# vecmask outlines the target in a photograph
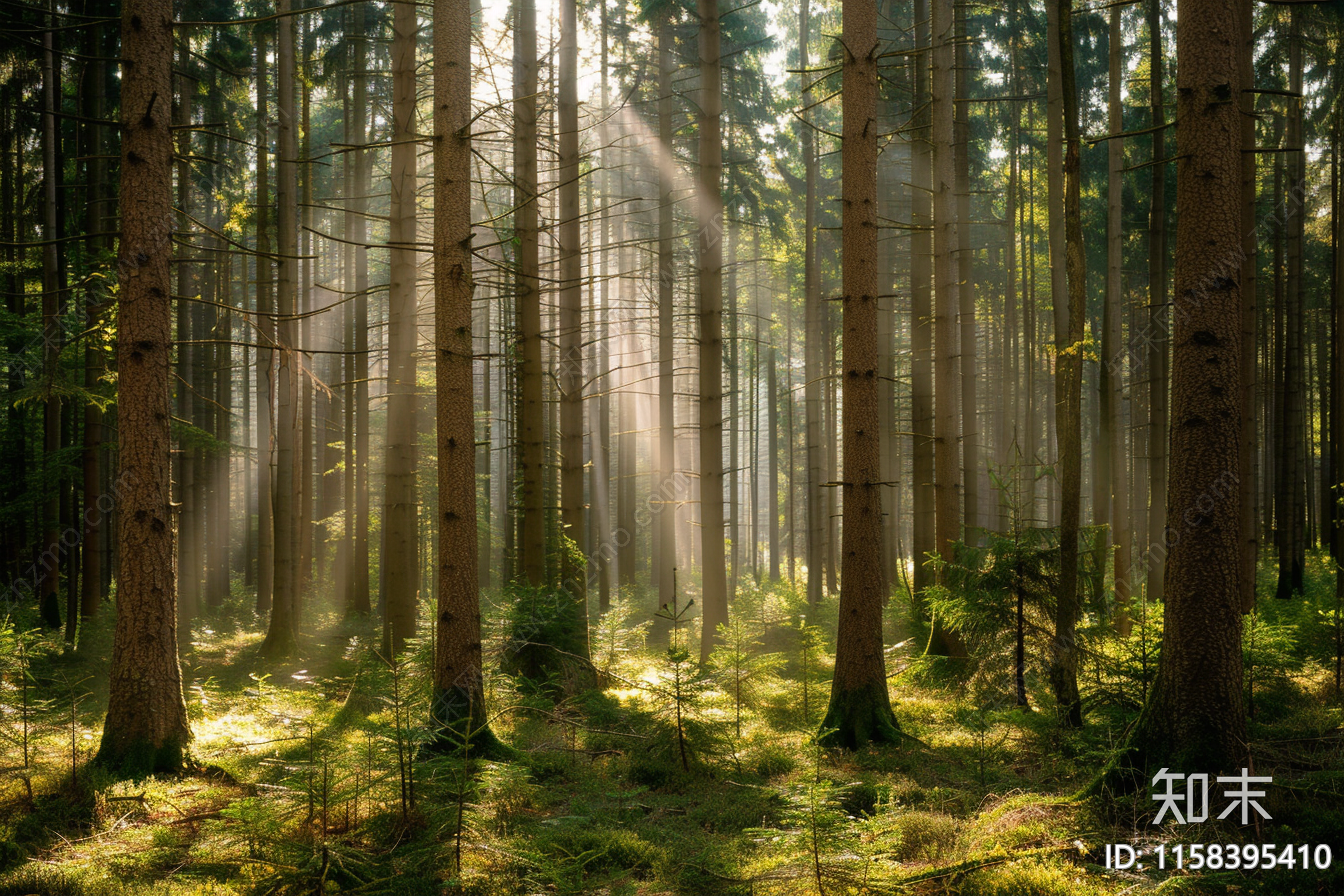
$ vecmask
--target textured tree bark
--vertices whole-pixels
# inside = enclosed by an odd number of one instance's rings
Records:
[[[816,256],[816,189],[817,165],[814,132],[805,121],[800,127],[804,163],[805,195],[804,253],[805,355],[804,388],[807,476],[807,528],[806,551],[808,575],[807,594],[809,603],[819,603],[823,594],[823,576],[826,515],[822,484],[824,463],[821,418],[822,411],[821,326],[822,315],[819,274]],[[806,69],[810,63],[810,0],[800,0],[799,39],[801,67]],[[813,73],[803,72],[803,106],[811,104]]]
[[[963,524],[968,544],[980,541],[980,513],[979,502],[981,469],[980,424],[978,413],[978,352],[973,261],[974,255],[970,238],[970,188],[969,165],[970,139],[968,102],[955,102],[953,147],[956,235],[956,256],[958,292],[961,433],[963,501]],[[968,73],[969,69],[964,4],[955,4],[954,96],[963,99],[968,97]]]
[[[561,465],[560,499],[562,523],[566,536],[581,546],[585,529],[583,466],[583,422],[582,281],[580,215],[580,167],[577,75],[578,71],[577,0],[560,0],[559,111],[560,184],[559,191],[559,365]],[[588,657],[586,570],[568,567],[566,559],[560,573],[575,607],[571,617],[576,629],[571,643],[581,647],[580,656]]]
[[[1241,0],[1240,23],[1239,69],[1242,81],[1241,106],[1242,172],[1241,189],[1242,241],[1241,289],[1242,333],[1241,377],[1243,430],[1239,463],[1240,468],[1242,529],[1242,611],[1247,614],[1254,608],[1257,566],[1260,545],[1258,467],[1255,461],[1258,444],[1256,421],[1258,315],[1256,305],[1257,242],[1255,229],[1257,157],[1254,151],[1256,138],[1255,95],[1249,91],[1254,87],[1254,51],[1255,45],[1253,0]],[[1329,483],[1331,502],[1333,508],[1333,483]]]
[[[348,612],[352,615],[365,615],[371,612],[369,548],[368,542],[370,490],[369,485],[370,431],[369,414],[369,353],[368,272],[367,221],[368,197],[372,190],[371,177],[372,164],[367,151],[357,151],[355,155],[354,234],[351,239],[356,243],[354,281],[354,362],[357,381],[354,398],[355,458],[354,471],[355,521],[351,560]],[[368,49],[365,34],[365,6],[355,5],[355,78],[352,103],[356,143],[364,144],[369,137],[368,80]]]
[[[1164,94],[1164,58],[1161,25],[1161,0],[1152,0],[1148,10],[1150,49],[1150,94],[1152,135],[1151,162],[1152,179],[1149,214],[1149,277],[1148,338],[1143,346],[1150,419],[1148,431],[1148,480],[1149,502],[1146,562],[1147,570],[1146,599],[1159,602],[1165,599],[1165,552],[1169,435],[1169,347],[1166,203],[1166,163],[1155,164],[1166,157]],[[1153,553],[1155,546],[1164,554],[1159,558]]]
[[[386,478],[384,501],[383,606],[384,610],[383,647],[388,657],[400,653],[406,640],[415,636],[419,584],[418,501],[416,491],[416,430],[417,254],[413,248],[417,238],[416,79],[417,16],[412,2],[394,3],[392,61],[393,123],[391,155],[390,261]]]
[[[298,290],[297,155],[295,108],[294,17],[286,15],[277,21],[277,171],[276,194],[277,218],[277,340],[278,368],[275,382],[277,411],[275,438],[276,473],[275,478],[274,596],[268,632],[262,648],[267,655],[284,656],[296,648],[297,572],[298,564],[296,530],[297,486],[295,450],[298,432],[294,323]],[[278,10],[283,14],[291,10],[291,0],[279,0]]]
[[[1123,367],[1117,360],[1122,340],[1123,288],[1122,274],[1123,252],[1122,192],[1123,186],[1123,143],[1119,138],[1108,141],[1107,267],[1101,362],[1103,444],[1097,447],[1105,451],[1109,476],[1103,483],[1109,494],[1111,531],[1113,538],[1113,577],[1116,606],[1115,627],[1120,636],[1127,636],[1131,628],[1129,609],[1130,583],[1131,530],[1129,515],[1128,458],[1123,421]],[[1110,12],[1109,33],[1108,123],[1111,134],[1123,132],[1123,116],[1121,102],[1122,54],[1121,9],[1113,6]]]
[[[1077,681],[1078,649],[1074,632],[1078,615],[1078,566],[1081,481],[1081,397],[1086,288],[1086,262],[1081,223],[1081,154],[1072,42],[1072,0],[1050,0],[1058,5],[1056,9],[1058,52],[1066,149],[1063,169],[1068,301],[1064,329],[1056,329],[1056,372],[1058,464],[1060,491],[1060,578],[1051,655],[1050,675],[1062,723],[1068,727],[1081,727],[1082,717]],[[1056,301],[1056,316],[1058,325],[1060,303]]]
[[[472,330],[471,115],[471,0],[434,0],[434,258],[437,481],[439,510],[437,554],[436,637],[431,712],[437,747],[455,750],[465,746],[474,755],[501,751],[489,728],[483,689],[480,610],[477,575],[477,502]]]
[[[893,743],[899,736],[886,684],[881,621],[883,603],[881,477],[878,400],[877,143],[877,16],[875,0],[844,0],[842,7],[842,241],[843,343],[842,376],[844,428],[843,487],[844,527],[837,655],[829,708],[822,725],[823,741],[856,750],[870,743]],[[949,7],[952,0],[936,0]]]
[[[119,369],[118,438],[119,567],[116,626],[109,682],[108,710],[97,760],[100,765],[131,774],[180,770],[190,734],[182,692],[177,643],[174,531],[171,517],[169,403],[171,318],[170,273],[173,221],[170,196],[172,147],[171,131],[172,4],[166,0],[126,0],[122,8],[121,151],[121,196],[129,198],[122,205],[119,269],[121,283],[117,340]]]
[[[955,35],[953,0],[932,0],[932,44],[930,85],[933,155],[934,375],[934,473],[936,514],[935,549],[944,561],[952,562],[956,543],[962,538],[959,494],[960,454],[960,410],[961,384],[955,369],[959,350],[956,323],[961,293],[957,263],[959,251],[959,229],[957,225],[955,185],[954,39]],[[966,649],[959,636],[936,621],[930,647],[941,655],[966,656]]]
[[[256,169],[257,199],[256,239],[257,263],[256,307],[260,332],[257,360],[258,549],[257,556],[258,569],[256,609],[259,614],[269,614],[274,600],[275,546],[274,507],[274,456],[273,433],[276,324],[274,309],[270,223],[271,213],[269,158],[270,152],[268,109],[268,37],[263,27],[255,28],[257,86]]]
[[[911,238],[912,352],[912,546],[914,565],[912,599],[918,611],[923,605],[920,596],[932,580],[926,564],[929,554],[936,550],[936,501],[934,479],[933,298],[931,287],[933,246],[931,197],[932,163],[929,140],[915,140],[912,151],[912,222],[915,228]],[[916,128],[926,130],[928,126],[929,64],[928,54],[922,53],[915,57]],[[918,47],[930,46],[929,0],[915,0],[915,42]]]
[[[537,184],[537,65],[535,0],[518,0],[515,10],[514,51],[514,127],[515,232],[517,243],[518,284],[516,288],[519,366],[518,427],[518,466],[522,481],[521,542],[518,547],[526,582],[540,587],[545,580],[544,413],[542,390],[541,311]]]
[[[728,593],[724,535],[723,406],[722,381],[723,349],[722,245],[724,226],[721,191],[722,161],[720,117],[722,112],[719,0],[696,0],[700,22],[699,37],[700,100],[698,230],[700,378],[699,427],[701,538],[703,556],[701,661],[707,662],[717,638],[717,625],[727,622]]]
[[[1286,145],[1290,151],[1286,159],[1287,179],[1284,206],[1286,221],[1286,275],[1284,320],[1282,437],[1280,467],[1282,474],[1276,484],[1279,507],[1276,524],[1280,533],[1279,568],[1275,598],[1285,599],[1302,592],[1305,560],[1306,472],[1307,448],[1303,440],[1306,425],[1305,414],[1303,280],[1304,205],[1305,201],[1302,107],[1299,101],[1290,101],[1287,122]],[[1288,38],[1289,90],[1300,94],[1302,85],[1302,57],[1299,15],[1293,7]]]
[[[658,506],[657,531],[661,546],[657,585],[659,607],[674,605],[674,571],[677,563],[675,526],[677,509],[676,496],[669,487],[675,476],[675,398],[674,387],[675,285],[673,172],[670,165],[659,164],[658,266],[659,454],[662,483],[661,500],[666,502]],[[659,69],[658,120],[660,150],[668,160],[674,158],[673,101],[672,80],[674,69],[672,21],[662,21],[658,34]]]
[[[1215,773],[1237,769],[1246,763],[1242,660],[1240,495],[1237,479],[1243,421],[1240,415],[1241,318],[1240,271],[1244,222],[1241,218],[1241,63],[1241,0],[1180,0],[1178,7],[1178,158],[1171,470],[1168,534],[1169,553],[1163,644],[1157,681],[1124,757],[1134,769],[1158,765]]]

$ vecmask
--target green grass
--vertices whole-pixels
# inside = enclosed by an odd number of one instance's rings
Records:
[[[1313,557],[1306,597],[1282,604],[1264,599],[1247,649],[1257,713],[1250,726],[1258,773],[1276,776],[1266,805],[1275,820],[1257,835],[1222,826],[1153,829],[1147,793],[1091,805],[1069,801],[1118,743],[1140,702],[1145,672],[1133,640],[1119,645],[1092,619],[1092,651],[1082,674],[1089,723],[1080,733],[1059,730],[1045,678],[1029,675],[1030,709],[1015,709],[1003,656],[989,651],[971,669],[918,657],[924,641],[897,600],[888,614],[892,699],[906,741],[900,747],[849,754],[818,749],[811,739],[828,695],[835,613],[833,601],[815,613],[787,586],[752,587],[739,595],[734,609],[753,642],[778,655],[745,691],[741,738],[734,736],[737,709],[724,677],[711,671],[686,705],[690,770],[682,768],[666,697],[666,649],[643,643],[646,625],[628,603],[592,627],[601,637],[603,690],[562,699],[497,673],[488,691],[496,733],[520,755],[502,764],[417,756],[427,712],[428,646],[415,644],[402,673],[403,703],[392,702],[392,674],[372,651],[378,633],[366,622],[343,622],[334,609],[308,605],[299,657],[267,664],[258,655],[261,627],[242,588],[184,637],[183,667],[194,738],[191,776],[116,782],[86,767],[101,725],[111,613],[88,625],[75,652],[38,639],[28,643],[33,691],[48,701],[31,712],[36,760],[24,770],[17,749],[13,661],[5,673],[0,811],[0,896],[11,894],[491,894],[752,894],[964,893],[969,894],[1274,893],[1344,891],[1344,881],[1318,872],[1116,874],[1100,867],[1106,842],[1329,842],[1343,868],[1344,714],[1333,688],[1333,596],[1324,562]],[[494,669],[507,631],[506,614],[488,608],[486,631]],[[1160,634],[1160,608],[1150,608],[1150,633]]]

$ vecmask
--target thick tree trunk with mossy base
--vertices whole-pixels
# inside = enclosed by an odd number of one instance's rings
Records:
[[[97,760],[102,766],[134,774],[180,770],[191,735],[182,691],[177,639],[174,531],[171,517],[169,403],[171,330],[170,263],[172,249],[170,116],[171,112],[172,6],[167,0],[126,0],[122,14],[122,110],[121,197],[136,197],[122,208],[119,268],[121,286],[118,321],[118,426],[119,494],[117,619],[109,684],[108,710]]]
[[[471,55],[470,0],[436,0],[434,39],[434,168],[435,174],[434,267],[436,391],[439,513],[436,642],[431,712],[435,747],[453,752],[464,747],[474,755],[498,754],[502,747],[489,728],[483,693],[481,627],[478,585],[476,461],[471,311],[473,290],[471,240]]]
[[[842,102],[842,280],[843,302],[842,385],[844,438],[843,445],[843,541],[837,656],[829,708],[822,725],[823,741],[850,749],[896,740],[899,734],[887,690],[882,638],[883,568],[883,533],[878,395],[877,150],[877,18],[875,0],[845,0],[842,13],[843,79]]]
[[[1162,654],[1154,689],[1126,746],[1092,787],[1094,791],[1137,788],[1156,767],[1213,774],[1238,769],[1247,762],[1242,660],[1241,501],[1237,478],[1243,421],[1240,413],[1242,205],[1241,201],[1240,50],[1240,0],[1180,0],[1178,11],[1178,159],[1171,461],[1166,540],[1169,545]]]

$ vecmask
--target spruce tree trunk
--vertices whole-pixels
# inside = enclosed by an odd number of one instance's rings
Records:
[[[1241,271],[1242,334],[1241,375],[1243,430],[1239,463],[1240,468],[1242,529],[1242,611],[1247,614],[1254,608],[1257,566],[1260,545],[1258,467],[1255,461],[1259,447],[1257,435],[1257,357],[1258,317],[1256,305],[1257,242],[1255,229],[1251,225],[1256,215],[1257,157],[1255,151],[1256,127],[1254,94],[1249,91],[1254,85],[1254,21],[1252,0],[1242,0],[1239,10],[1240,24],[1239,68],[1243,86],[1241,97],[1242,178],[1241,183],[1242,246],[1243,256]],[[1327,482],[1330,506],[1334,506],[1333,483]],[[1332,412],[1331,421],[1338,425]]]
[[[658,273],[658,360],[659,455],[662,483],[657,519],[657,534],[661,547],[658,574],[658,603],[660,607],[674,604],[674,575],[676,564],[676,532],[677,495],[671,487],[676,471],[675,442],[675,398],[674,387],[675,365],[675,281],[673,179],[671,165],[659,164]],[[658,32],[659,78],[658,122],[660,151],[669,159],[674,158],[673,133],[673,95],[672,78],[674,70],[672,22],[668,19],[662,22]]]
[[[1109,476],[1103,491],[1109,490],[1111,531],[1113,539],[1113,582],[1116,604],[1116,630],[1122,636],[1128,636],[1131,626],[1129,611],[1131,547],[1129,512],[1128,461],[1123,423],[1123,366],[1115,361],[1122,342],[1123,284],[1122,275],[1123,247],[1122,192],[1123,144],[1120,138],[1108,141],[1107,234],[1107,269],[1103,319],[1103,348],[1100,362],[1103,442],[1098,448],[1106,451]],[[1123,132],[1123,117],[1121,104],[1122,52],[1121,9],[1115,6],[1110,10],[1109,37],[1108,120],[1110,134]]]
[[[286,15],[277,20],[277,110],[278,128],[276,202],[277,208],[277,254],[278,370],[275,384],[277,405],[275,495],[274,600],[263,652],[274,657],[289,654],[295,649],[297,596],[296,481],[297,400],[294,325],[298,287],[297,179],[294,95],[295,58],[293,17]],[[279,0],[279,11],[283,14],[290,10],[290,0]]]
[[[1179,304],[1175,315],[1169,527],[1176,532],[1169,555],[1163,642],[1158,677],[1131,744],[1135,769],[1159,765],[1214,774],[1246,765],[1242,657],[1240,496],[1236,480],[1243,422],[1240,413],[1241,298],[1238,279],[1244,225],[1241,216],[1242,139],[1239,96],[1241,88],[1239,0],[1180,0],[1178,7],[1178,157],[1175,295]]]
[[[384,610],[383,649],[389,657],[400,653],[406,640],[415,636],[419,583],[418,503],[416,489],[416,432],[417,254],[414,247],[417,238],[416,79],[417,17],[413,3],[394,4],[392,52],[393,122],[391,156],[390,288],[389,293],[386,479],[384,498],[383,606]]]
[[[727,622],[728,593],[724,535],[723,404],[722,383],[723,345],[722,246],[724,223],[721,192],[722,158],[720,118],[722,111],[719,0],[697,0],[699,27],[700,110],[699,137],[698,259],[700,371],[699,429],[701,536],[703,554],[701,660],[707,662],[717,638],[717,625]]]
[[[1051,0],[1058,3],[1056,14],[1063,118],[1066,146],[1063,174],[1068,300],[1064,330],[1056,329],[1056,392],[1057,400],[1058,476],[1060,488],[1060,578],[1051,655],[1050,675],[1062,724],[1078,728],[1083,723],[1077,681],[1077,668],[1080,654],[1074,633],[1079,613],[1078,582],[1079,531],[1081,494],[1081,396],[1086,287],[1086,263],[1081,224],[1081,153],[1072,43],[1072,0]]]
[[[433,56],[435,209],[434,224],[435,368],[436,380],[438,523],[435,645],[431,713],[438,746],[453,749],[468,743],[472,755],[489,752],[498,745],[489,729],[483,690],[480,611],[477,576],[477,501],[472,328],[472,271],[471,40],[471,0],[436,0]]]
[[[515,228],[518,280],[516,288],[519,366],[518,429],[518,467],[522,480],[522,510],[520,554],[523,574],[528,584],[539,587],[545,581],[546,540],[544,484],[545,478],[543,384],[537,181],[537,116],[536,95],[538,91],[536,22],[535,0],[517,0],[514,36],[514,140]]]
[[[931,286],[933,247],[931,195],[932,161],[929,140],[914,140],[912,151],[912,223],[914,227],[911,240],[912,443],[912,504],[913,601],[917,610],[923,609],[921,594],[932,581],[926,562],[930,553],[936,550],[936,501],[934,479],[933,307]],[[926,52],[915,56],[916,128],[928,133],[929,60]],[[915,40],[917,48],[930,46],[929,0],[915,0]]]
[[[818,604],[822,598],[826,514],[822,483],[824,461],[821,424],[822,380],[821,360],[822,316],[819,275],[816,254],[816,188],[817,166],[814,131],[805,121],[800,126],[805,181],[804,236],[804,254],[805,356],[804,387],[807,475],[807,534],[806,545],[808,577],[807,594],[809,603]],[[810,63],[810,0],[800,0],[799,28],[800,67],[806,70]],[[804,85],[802,93],[804,107],[810,105],[815,74],[805,71],[801,77]]]
[[[368,335],[369,329],[367,223],[368,197],[372,191],[371,174],[372,162],[367,149],[354,152],[355,170],[354,229],[352,239],[355,243],[354,300],[354,368],[356,377],[354,419],[354,539],[352,544],[348,612],[354,615],[366,615],[371,612],[369,546],[368,539],[370,516],[369,460],[370,454],[369,389],[368,377],[370,373]],[[361,145],[368,141],[370,129],[368,95],[368,51],[365,33],[365,8],[363,4],[355,6],[355,79],[353,91],[354,140]]]
[[[844,442],[843,472],[844,544],[836,662],[829,708],[822,725],[823,741],[856,750],[870,743],[892,743],[899,737],[886,683],[881,620],[883,602],[881,476],[878,400],[877,143],[877,17],[875,0],[844,0],[842,7],[842,152],[843,388]],[[936,0],[950,7],[952,0]]]
[[[121,148],[121,195],[138,199],[122,205],[119,263],[120,294],[117,336],[119,381],[118,438],[119,569],[116,626],[109,682],[108,709],[97,760],[101,765],[133,774],[179,771],[190,736],[178,662],[174,536],[171,507],[169,405],[171,318],[171,116],[172,6],[167,0],[125,0],[122,10]]]
[[[955,102],[953,147],[958,290],[960,394],[963,501],[963,523],[968,544],[980,541],[980,423],[978,415],[978,347],[973,266],[974,252],[971,245],[969,156],[970,150],[969,102]],[[955,4],[955,97],[965,100],[968,96],[968,75],[969,67],[964,4]]]
[[[935,549],[944,562],[954,562],[955,545],[962,537],[958,486],[960,470],[960,386],[956,371],[958,348],[956,321],[961,294],[957,261],[959,247],[955,197],[954,26],[953,0],[932,0],[932,44],[930,86],[933,154],[934,376],[934,473],[936,514]],[[931,647],[938,653],[951,656],[965,656],[965,648],[958,635],[936,622]]]
[[[273,433],[276,324],[272,286],[272,247],[270,231],[271,206],[270,191],[267,63],[268,42],[265,30],[260,26],[255,29],[257,85],[257,209],[256,232],[257,268],[256,298],[257,324],[260,330],[257,360],[258,545],[258,573],[256,610],[258,614],[269,614],[274,600],[275,548],[274,506],[275,502]]]
[[[61,230],[59,190],[61,177],[57,116],[60,104],[54,32],[46,30],[43,34],[42,78],[42,217],[44,241],[42,256],[42,377],[48,388],[43,403],[43,515],[42,553],[38,564],[42,567],[40,610],[43,626],[57,630],[62,625],[59,601],[61,542],[61,510],[60,501],[63,478],[53,466],[61,446],[61,402],[56,384],[63,337],[60,331],[59,309],[64,292],[63,271],[59,255]]]
[[[577,545],[583,544],[585,528],[583,437],[582,266],[581,262],[579,129],[577,79],[578,51],[576,0],[561,0],[558,130],[560,155],[559,185],[559,360],[561,481],[560,486],[561,519],[565,535]],[[563,567],[560,572],[575,606],[572,619],[576,629],[572,643],[586,660],[588,654],[586,570]]]
[[[1149,503],[1147,540],[1150,547],[1146,555],[1147,579],[1146,600],[1161,602],[1165,599],[1165,552],[1169,435],[1169,355],[1166,204],[1166,162],[1156,163],[1166,158],[1164,94],[1164,58],[1161,27],[1161,0],[1151,0],[1148,12],[1150,48],[1150,94],[1152,135],[1151,158],[1151,190],[1149,214],[1149,300],[1147,325],[1149,336],[1144,347],[1150,423],[1148,430]]]

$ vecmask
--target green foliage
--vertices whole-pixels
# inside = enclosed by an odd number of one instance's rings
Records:
[[[644,647],[652,620],[648,619],[641,620],[631,601],[627,596],[619,594],[614,596],[607,612],[601,614],[590,631],[590,636],[593,662],[602,682],[610,682],[616,677],[628,676],[634,666],[634,659]]]
[[[762,640],[752,633],[748,621],[736,609],[730,610],[728,622],[718,625],[719,641],[711,654],[710,665],[721,689],[731,700],[735,734],[739,739],[742,734],[742,713],[744,708],[755,708],[761,698],[772,686],[779,670],[783,665],[783,658],[780,654],[762,652]]]

